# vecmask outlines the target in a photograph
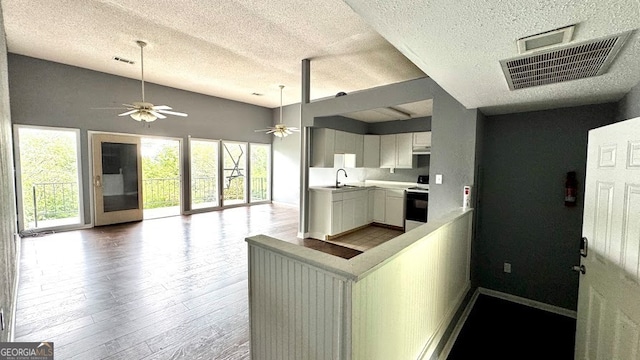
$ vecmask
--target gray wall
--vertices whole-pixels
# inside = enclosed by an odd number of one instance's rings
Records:
[[[463,189],[465,185],[474,186],[476,154],[476,130],[478,118],[478,109],[468,110],[442,89],[438,89],[435,95],[433,103],[433,112],[431,128],[432,132],[432,145],[430,169],[430,188],[428,221],[433,220],[457,208],[462,207]],[[444,182],[440,185],[435,184],[436,174],[442,174]]]
[[[85,208],[85,222],[90,223],[89,192],[89,167],[87,130],[183,138],[183,154],[186,154],[188,137],[242,141],[261,143],[271,143],[273,136],[254,132],[255,129],[262,129],[273,125],[272,109],[256,106],[176,89],[145,82],[146,100],[158,105],[164,104],[171,106],[176,110],[188,113],[186,118],[171,116],[163,120],[157,120],[146,127],[128,117],[118,117],[119,110],[95,109],[107,107],[117,107],[124,103],[140,100],[140,81],[47,61],[13,54],[9,54],[9,83],[11,94],[11,115],[14,124],[19,124],[79,128],[81,132],[82,159]],[[188,171],[184,171],[185,184],[189,184]],[[183,158],[183,164],[189,164]]]
[[[416,132],[431,131],[432,119],[429,115],[429,117],[422,117],[408,120],[392,121],[388,121],[369,124],[368,131],[369,134],[381,135],[388,134],[399,133]]]
[[[586,164],[587,130],[611,123],[614,119],[616,108],[615,103],[486,117],[484,127],[482,164],[480,174],[480,196],[478,229],[473,252],[477,285],[568,309],[575,310],[577,302],[578,275],[570,270],[571,266],[579,263],[578,251],[582,220],[584,180]],[[578,177],[578,205],[572,208],[564,206],[564,187],[566,172],[576,170]],[[503,262],[512,263],[512,274],[503,273]]]
[[[618,104],[618,108],[617,112],[616,121],[621,121],[637,117],[640,117],[640,83],[631,89],[631,90]]]
[[[17,280],[17,259],[19,252],[19,245],[14,240],[14,235],[17,231],[16,224],[15,194],[13,172],[12,133],[10,111],[6,42],[1,6],[0,9],[0,114],[0,270],[0,307],[3,311],[7,327],[4,331],[0,331],[0,343],[12,340],[12,334],[15,323],[13,315],[15,308],[14,298]]]
[[[299,184],[300,180],[299,174],[300,170],[300,143],[301,137],[299,131],[281,139],[274,139],[272,147],[273,153],[273,184],[272,201],[280,203],[289,204],[297,207],[299,204],[300,188]],[[283,123],[289,126],[300,127],[300,103],[283,107]],[[279,122],[279,115],[280,109],[273,109],[273,118],[274,123]]]
[[[349,132],[359,134],[369,134],[380,135],[401,133],[431,131],[431,117],[423,117],[405,120],[389,121],[369,123],[337,115],[332,116],[320,117],[314,118],[314,127],[327,128]]]

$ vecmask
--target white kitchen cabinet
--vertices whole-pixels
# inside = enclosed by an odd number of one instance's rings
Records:
[[[325,240],[327,236],[333,236],[356,228],[368,224],[367,218],[369,189],[357,189],[350,191],[337,191],[315,190],[310,191],[310,224],[309,228],[310,236],[317,239]]]
[[[396,168],[396,137],[395,133],[390,135],[380,135],[380,168]]]
[[[364,143],[363,146],[362,167],[367,168],[377,168],[381,167],[380,162],[380,151],[381,141],[379,135],[364,135],[363,138]]]
[[[398,134],[382,135],[380,139],[380,168],[413,168],[413,133],[404,133],[402,134]]]
[[[384,189],[373,189],[374,194],[373,209],[373,221],[379,223],[384,224],[385,222],[386,193]]]
[[[404,190],[389,190],[385,190],[385,224],[400,227],[404,227]]]
[[[405,133],[403,134],[396,134],[396,167],[401,169],[406,168],[413,168],[413,133]]]
[[[413,133],[413,147],[418,148],[432,147],[431,146],[431,133],[430,131],[428,132],[419,132]]]
[[[353,141],[354,147],[354,152],[356,159],[356,163],[355,167],[359,167],[359,168],[363,167],[364,161],[364,135],[360,134],[352,134],[352,136],[350,140]]]
[[[375,206],[374,202],[375,198],[375,189],[369,189],[368,191],[367,216],[366,223],[368,224],[374,222],[374,212]]]
[[[312,133],[312,156],[311,167],[323,167],[332,168],[334,165],[334,159],[336,136],[336,130],[324,128],[313,128]]]
[[[349,135],[348,133],[343,131],[335,130],[335,136],[334,153],[354,153],[349,151],[348,150],[348,139]]]

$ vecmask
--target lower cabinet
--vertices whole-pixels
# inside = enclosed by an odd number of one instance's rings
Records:
[[[374,200],[373,205],[373,222],[400,227],[404,227],[404,190],[382,189],[375,189],[373,197]]]
[[[400,227],[404,227],[404,190],[385,190],[385,224]]]
[[[339,234],[368,224],[367,218],[368,208],[368,189],[358,189],[351,191],[341,191],[337,192],[325,191],[310,191],[310,236],[319,239],[325,239],[327,235],[331,236]]]
[[[333,236],[375,222],[400,227],[404,227],[404,190],[378,189],[357,189],[350,191],[328,191],[314,190],[310,191],[310,226],[309,231],[312,238],[325,240],[327,236]]]

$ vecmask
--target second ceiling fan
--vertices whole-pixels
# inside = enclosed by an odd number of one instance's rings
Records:
[[[138,102],[134,102],[131,104],[123,104],[127,110],[117,116],[129,116],[137,121],[146,122],[151,122],[157,119],[165,119],[167,115],[172,115],[185,117],[189,115],[185,113],[172,111],[172,108],[166,105],[154,105],[151,103],[145,101],[144,62],[144,48],[147,44],[145,41],[137,40],[136,42],[140,48],[141,54],[141,71],[142,101]]]

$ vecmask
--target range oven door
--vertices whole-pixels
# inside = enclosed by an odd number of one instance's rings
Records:
[[[423,223],[427,223],[428,199],[428,193],[424,192],[419,192],[407,191],[405,198],[405,220],[414,221]]]

